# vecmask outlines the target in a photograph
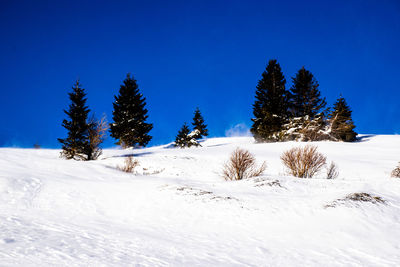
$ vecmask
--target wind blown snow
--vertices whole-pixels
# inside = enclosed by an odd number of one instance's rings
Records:
[[[282,152],[293,147],[306,144],[295,142],[255,144],[252,137],[220,138],[207,139],[200,148],[172,149],[168,145],[137,150],[105,150],[101,160],[86,162],[69,161],[59,158],[60,150],[0,148],[0,257],[2,266],[320,266],[400,266],[400,179],[390,178],[390,173],[400,159],[400,136],[366,136],[357,143],[313,142],[328,159],[337,163],[340,172],[339,179],[327,180],[323,172],[313,179],[302,179],[288,176],[280,160]],[[261,162],[265,160],[268,166],[264,176],[240,181],[226,181],[220,176],[223,164],[236,147],[248,149]],[[141,162],[135,174],[121,172],[118,168],[130,154]],[[371,202],[353,201],[345,196],[355,193],[365,193],[381,198],[384,202]]]
[[[250,130],[247,126],[247,125],[243,123],[238,123],[240,124],[237,124],[225,131],[225,136],[230,137],[250,137],[251,135]]]

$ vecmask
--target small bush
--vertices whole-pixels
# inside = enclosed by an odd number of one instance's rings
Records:
[[[233,151],[229,160],[224,166],[223,172],[222,174],[225,180],[240,180],[252,177],[260,176],[264,172],[266,168],[266,162],[264,162],[257,168],[255,157],[248,151],[243,149],[238,148],[234,151]]]
[[[86,148],[87,159],[85,160],[97,160],[100,156],[102,154],[102,150],[100,147],[101,143],[105,140],[106,134],[109,128],[105,115],[99,120],[95,119],[94,115],[89,119],[88,128],[88,134],[89,144],[87,150]]]
[[[118,169],[125,172],[130,173],[132,173],[137,166],[139,165],[139,161],[135,159],[134,160],[132,156],[130,156],[125,159],[124,164],[123,166],[119,166]]]
[[[327,179],[336,179],[338,177],[339,173],[337,165],[333,162],[332,161],[328,168],[327,169]]]
[[[301,147],[293,148],[287,151],[282,154],[281,159],[283,163],[289,170],[290,174],[296,177],[305,178],[310,178],[320,171],[322,167],[326,165],[326,158],[322,153],[317,152],[317,146],[307,145],[301,149]]]
[[[400,162],[399,164],[391,173],[391,177],[398,178],[400,178]]]

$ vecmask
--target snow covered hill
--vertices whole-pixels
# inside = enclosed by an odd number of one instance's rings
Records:
[[[315,142],[320,151],[339,166],[339,179],[327,180],[324,173],[312,179],[301,179],[288,176],[280,160],[281,153],[289,148],[305,144],[294,142],[257,144],[249,137],[207,139],[201,148],[177,149],[162,146],[136,150],[105,150],[100,160],[89,162],[66,161],[58,157],[60,150],[0,148],[0,266],[400,266],[400,179],[390,178],[390,173],[400,159],[400,136],[363,136],[362,141],[355,143]],[[245,148],[254,154],[259,162],[266,160],[268,167],[263,177],[241,181],[224,181],[220,175],[222,166],[236,147]],[[133,155],[141,162],[136,174],[123,173],[117,169],[128,155]],[[386,203],[377,203],[343,200],[349,194],[362,192],[381,197]]]

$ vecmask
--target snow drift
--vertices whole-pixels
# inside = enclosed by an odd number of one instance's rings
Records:
[[[313,142],[328,159],[337,163],[340,173],[338,179],[328,180],[323,172],[311,179],[302,179],[288,176],[280,160],[283,151],[306,143],[293,142],[257,144],[249,137],[207,139],[200,148],[171,149],[168,145],[137,150],[105,150],[100,160],[88,162],[69,161],[59,158],[60,150],[0,148],[0,249],[1,265],[10,266],[319,266],[400,266],[400,179],[390,178],[390,173],[400,159],[400,136],[365,136],[357,143]],[[236,147],[248,149],[261,162],[266,160],[268,168],[263,176],[241,181],[225,181],[221,176],[222,166]],[[118,168],[127,156],[133,156],[141,162],[135,174],[121,172]],[[353,193],[364,193],[380,201],[364,201],[353,198]]]

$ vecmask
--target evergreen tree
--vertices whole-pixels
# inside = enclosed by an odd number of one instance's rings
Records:
[[[61,156],[62,156],[68,159],[73,159],[88,160],[87,153],[89,147],[88,134],[88,125],[87,120],[88,114],[90,110],[86,105],[86,95],[83,88],[82,89],[79,81],[76,81],[72,92],[68,94],[72,104],[69,105],[69,110],[64,110],[65,114],[69,117],[70,120],[64,119],[62,125],[68,132],[68,137],[64,139],[57,139],[62,145],[62,149]]]
[[[115,101],[113,104],[114,109],[113,112],[113,121],[110,125],[111,136],[116,139],[118,144],[124,147],[139,146],[146,146],[152,137],[148,133],[153,127],[153,125],[144,121],[148,118],[145,99],[139,91],[138,86],[135,79],[128,74],[127,73],[127,78],[123,81],[123,85],[120,86],[119,95],[115,97]]]
[[[353,130],[355,126],[352,120],[352,112],[345,100],[341,95],[337,100],[334,105],[333,110],[329,115],[330,122],[331,126],[331,135],[339,140],[350,142],[356,140],[357,133]]]
[[[204,137],[208,136],[208,131],[207,126],[208,125],[204,124],[204,120],[198,107],[197,107],[194,113],[193,121],[192,124],[194,128],[194,136],[196,139],[200,139]]]
[[[290,108],[291,112],[294,117],[302,117],[309,116],[310,119],[314,119],[326,105],[325,98],[321,98],[320,90],[318,89],[319,85],[311,72],[302,67],[298,72],[294,78],[292,78],[293,82],[293,86],[291,87]]]
[[[288,116],[288,103],[289,93],[285,88],[286,81],[279,65],[276,60],[270,60],[265,70],[262,74],[262,78],[258,83],[256,93],[256,99],[253,108],[253,113],[255,117],[252,119],[253,123],[251,131],[257,142],[274,141],[280,141],[279,133]]]
[[[198,146],[200,145],[197,141],[195,137],[195,131],[191,132],[190,131],[188,126],[185,121],[182,127],[179,131],[177,137],[176,135],[174,146],[182,148],[194,146]]]
[[[178,132],[174,145],[176,147],[184,148],[185,147],[190,147],[192,144],[192,138],[193,137],[189,136],[190,131],[188,126],[186,122],[185,122],[181,129]]]

